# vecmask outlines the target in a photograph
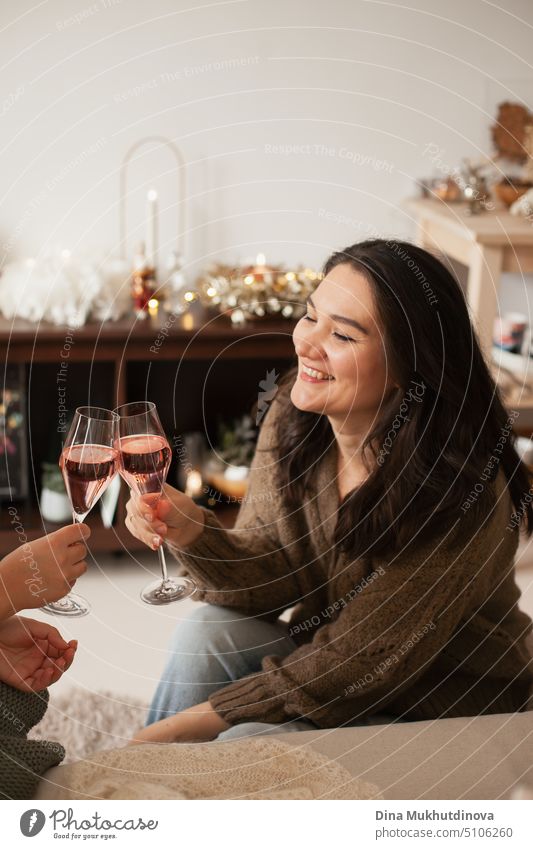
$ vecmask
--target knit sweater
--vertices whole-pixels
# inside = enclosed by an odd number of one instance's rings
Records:
[[[27,732],[43,718],[48,702],[48,690],[37,693],[24,693],[0,681],[0,799],[32,799],[41,776],[49,769],[64,760],[65,751],[60,744],[46,741],[30,740],[26,738]]]
[[[210,704],[230,725],[250,721],[281,723],[300,716],[323,728],[355,723],[378,711],[411,720],[524,710],[533,679],[532,667],[525,643],[532,621],[518,608],[519,592],[514,579],[514,561],[519,531],[507,528],[513,510],[502,469],[488,486],[495,487],[496,501],[474,533],[462,533],[459,507],[457,521],[431,541],[384,558],[353,558],[334,549],[334,532],[339,504],[336,443],[317,459],[314,487],[298,510],[291,507],[276,481],[276,465],[283,461],[275,451],[277,423],[290,401],[285,397],[272,403],[261,430],[251,470],[248,493],[240,509],[234,529],[226,531],[212,511],[204,510],[205,526],[197,540],[185,549],[171,549],[182,566],[198,583],[196,599],[275,620],[284,610],[294,607],[288,630],[297,646],[287,657],[266,656],[259,671],[222,687],[209,697]]]

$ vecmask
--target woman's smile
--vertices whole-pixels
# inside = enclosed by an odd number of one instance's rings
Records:
[[[301,379],[307,382],[313,383],[328,382],[335,379],[333,376],[322,371],[314,368],[301,362],[300,367],[299,375]]]
[[[384,398],[394,382],[387,362],[383,331],[379,323],[376,306],[370,285],[365,276],[347,264],[339,264],[323,279],[307,303],[307,313],[300,319],[293,332],[295,351],[298,358],[298,376],[291,393],[291,401],[300,410],[326,415],[335,430],[345,429],[347,422],[363,432],[374,419]],[[321,384],[328,384],[327,391],[318,393],[314,391]]]

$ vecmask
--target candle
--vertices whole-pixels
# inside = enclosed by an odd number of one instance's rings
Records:
[[[146,257],[150,267],[155,268],[158,243],[158,225],[157,221],[158,213],[158,195],[156,191],[152,189],[148,192],[147,199],[147,224],[146,247]]]
[[[189,313],[184,313],[182,320],[182,325],[184,330],[190,331],[194,329],[194,317]]]
[[[257,282],[260,283],[265,279],[265,274],[269,272],[269,269],[266,264],[266,258],[263,253],[259,253],[256,257],[255,264],[249,269],[249,273],[244,276],[244,283],[247,285],[252,285]]]
[[[186,480],[185,494],[191,498],[198,498],[202,493],[202,477],[199,471],[193,470],[188,472]]]

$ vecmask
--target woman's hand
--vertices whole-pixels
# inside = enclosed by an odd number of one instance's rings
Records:
[[[49,624],[22,617],[13,617],[0,623],[0,680],[24,692],[40,691],[55,683],[72,663],[77,647],[77,640],[72,640],[67,643],[61,636],[57,629]]]
[[[201,508],[188,496],[165,483],[162,497],[155,494],[138,496],[132,492],[127,505],[126,525],[133,536],[142,541],[155,551],[165,539],[177,548],[184,548],[192,544],[200,535],[204,527],[204,517]]]
[[[130,741],[130,745],[140,743],[207,742],[214,739],[223,731],[230,727],[214,709],[208,701],[200,704],[139,730]]]
[[[0,562],[0,620],[26,608],[37,608],[48,602],[55,601],[67,594],[77,580],[87,569],[85,540],[91,535],[90,528],[84,524],[72,524],[38,539],[27,542],[13,551]]]

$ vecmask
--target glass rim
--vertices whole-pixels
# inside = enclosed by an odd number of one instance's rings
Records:
[[[113,412],[120,419],[126,419],[150,414],[157,411],[155,403],[150,401],[135,401],[123,404],[116,407]],[[138,412],[127,412],[123,413],[119,411],[143,407],[145,408],[137,411]]]
[[[101,422],[106,422],[114,423],[118,421],[119,416],[113,411],[106,408],[88,405],[89,406],[81,406],[76,408],[75,414],[83,418]],[[93,411],[96,413],[104,413],[104,416],[95,415],[85,411]]]

